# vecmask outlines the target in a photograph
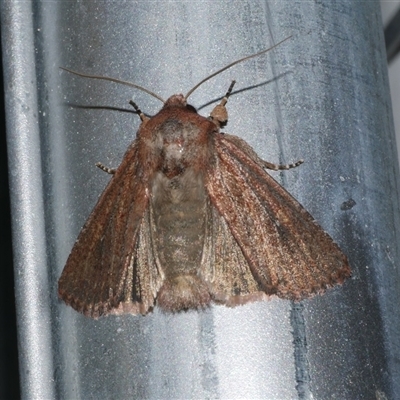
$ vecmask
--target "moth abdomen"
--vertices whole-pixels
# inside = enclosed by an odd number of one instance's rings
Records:
[[[202,278],[196,275],[190,274],[186,274],[184,275],[180,275],[166,279],[163,284],[158,293],[157,300],[157,305],[165,311],[176,312],[183,310],[203,308],[209,305],[211,301],[211,297],[209,291],[208,286]]]
[[[163,310],[174,311],[185,309],[203,307],[209,303],[211,299],[207,285],[198,274],[201,265],[203,251],[206,235],[207,211],[208,204],[204,185],[203,174],[188,167],[183,173],[170,179],[161,171],[156,172],[151,189],[151,216],[153,229],[152,237],[156,254],[165,278],[157,296],[157,302]]]

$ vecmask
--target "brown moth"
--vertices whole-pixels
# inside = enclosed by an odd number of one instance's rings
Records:
[[[136,138],[129,147],[116,171],[97,165],[113,176],[79,235],[59,280],[59,296],[77,311],[94,318],[108,314],[147,314],[156,304],[165,311],[173,312],[206,307],[212,302],[233,306],[267,298],[272,295],[291,300],[301,300],[343,281],[351,275],[347,258],[331,238],[296,200],[264,170],[290,169],[302,163],[276,165],[262,160],[248,144],[239,137],[219,132],[228,120],[225,105],[232,90],[234,82],[219,105],[214,108],[209,118],[198,115],[194,107],[187,104],[188,97],[198,86],[218,73],[240,62],[269,50],[238,60],[213,74],[198,84],[185,96],[177,94],[164,101],[154,93],[132,84],[163,101],[163,107],[154,117],[148,118],[131,102],[142,120]],[[75,73],[86,77],[119,81],[114,79]]]

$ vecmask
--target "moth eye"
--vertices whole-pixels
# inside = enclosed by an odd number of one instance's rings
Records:
[[[197,113],[197,112],[196,108],[189,104],[187,104],[186,107],[187,110],[192,112]]]

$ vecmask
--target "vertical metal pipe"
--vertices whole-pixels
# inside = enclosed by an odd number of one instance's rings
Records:
[[[22,398],[54,398],[52,332],[50,302],[46,250],[46,239],[44,221],[44,201],[40,140],[39,107],[42,99],[38,98],[34,27],[32,4],[28,2],[3,2],[1,6],[1,18],[6,118],[12,217],[16,289],[16,300],[20,374],[22,387],[21,394]]]
[[[1,4],[6,82],[16,82],[6,87],[13,212],[22,379],[24,397],[46,397],[50,392],[61,398],[339,398],[395,398],[400,391],[399,344],[399,208],[398,171],[388,87],[384,45],[378,2],[274,2],[258,1],[146,2],[34,2],[31,25],[19,25],[12,16],[27,14],[15,2]],[[264,57],[247,62],[217,77],[194,93],[191,102],[205,116],[210,110],[209,102],[223,95],[232,79],[237,79],[239,92],[228,101],[229,121],[226,131],[246,139],[264,159],[274,162],[291,162],[303,157],[304,166],[274,175],[311,213],[349,256],[354,276],[344,286],[296,305],[279,298],[231,309],[216,305],[205,311],[165,315],[157,310],[150,316],[123,316],[89,320],[58,302],[55,286],[74,240],[109,177],[93,168],[97,160],[116,168],[139,123],[137,116],[92,107],[123,107],[132,96],[144,112],[154,114],[161,106],[143,93],[108,83],[87,81],[57,71],[60,65],[79,71],[129,80],[148,88],[165,98],[174,93],[186,91],[208,74],[238,58],[266,48],[292,34],[293,38]],[[38,120],[19,124],[19,116],[29,114],[18,102],[27,85],[31,87],[30,107],[37,110]],[[34,357],[24,357],[47,343],[49,350],[43,352],[40,369]],[[45,384],[36,386],[27,378],[28,371]],[[31,245],[38,251],[39,256],[27,259]],[[43,329],[45,336],[31,335],[36,328]],[[12,38],[19,32],[26,33],[15,43]],[[26,50],[30,49],[31,59],[25,62]],[[34,126],[40,133],[28,134]]]

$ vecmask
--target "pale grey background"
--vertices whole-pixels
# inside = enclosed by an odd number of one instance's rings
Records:
[[[22,392],[24,398],[264,398],[368,399],[383,396],[394,399],[400,391],[399,349],[398,196],[398,175],[379,2],[317,1],[164,1],[94,1],[66,2],[19,2],[2,4],[3,43],[7,43],[5,67],[17,294]],[[293,38],[269,54],[235,67],[202,86],[190,100],[205,116],[213,106],[201,107],[224,94],[232,79],[238,80],[236,90],[266,83],[231,97],[228,107],[230,118],[226,131],[245,138],[262,157],[272,162],[291,162],[303,157],[307,162],[296,170],[273,174],[307,208],[349,256],[354,277],[342,287],[298,305],[280,299],[229,309],[217,305],[206,311],[164,315],[157,310],[147,317],[121,316],[91,321],[57,301],[56,283],[76,236],[110,177],[93,167],[98,160],[112,167],[118,165],[140,122],[135,114],[75,107],[80,106],[128,107],[126,102],[132,97],[146,113],[154,114],[161,104],[143,93],[125,87],[74,77],[57,69],[60,65],[88,73],[108,75],[140,84],[165,97],[188,89],[211,72],[236,59],[268,47],[291,34]],[[356,203],[350,210],[344,207],[351,199]]]

